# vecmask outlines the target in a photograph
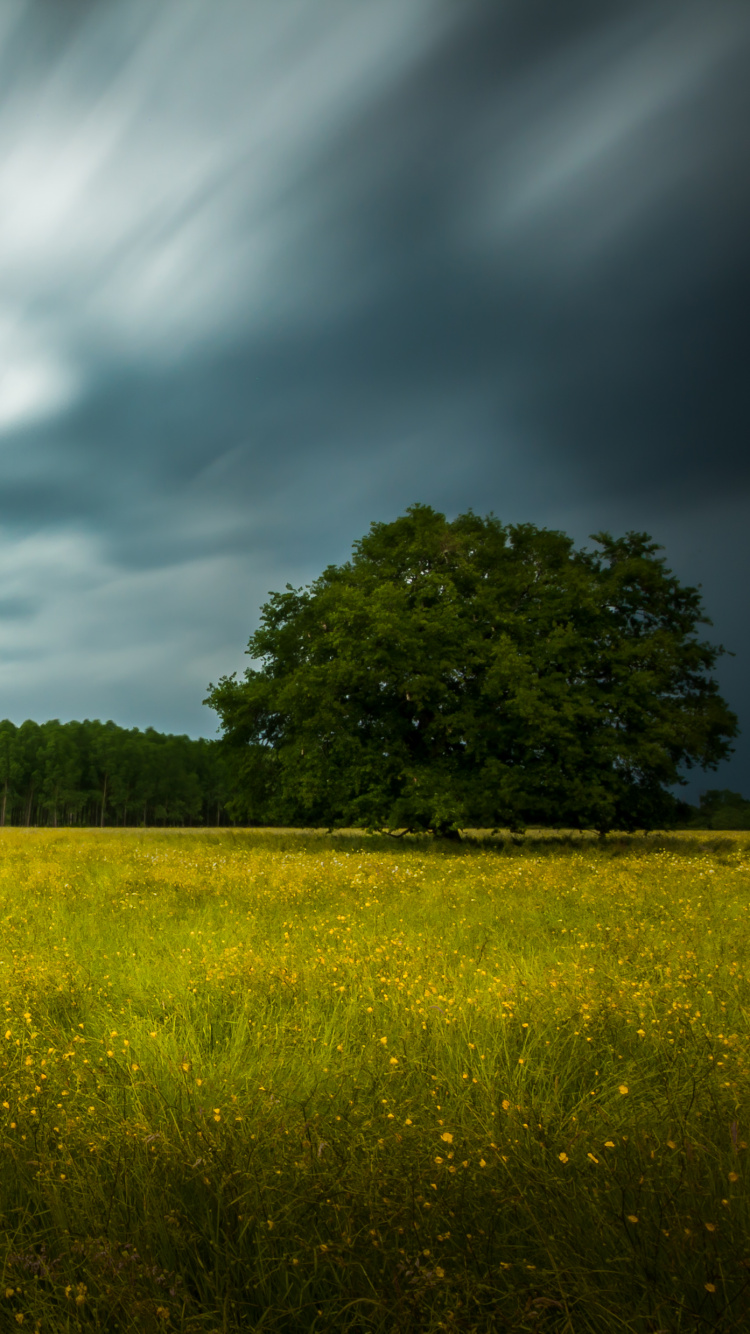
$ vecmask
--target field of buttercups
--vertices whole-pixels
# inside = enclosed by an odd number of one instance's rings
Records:
[[[749,1328],[750,1240],[746,1160],[750,1126],[750,837],[705,835],[589,839],[555,836],[446,845],[342,834],[5,829],[0,835],[0,1263],[0,1330],[214,1333],[236,1331],[542,1331],[546,1334],[648,1334]]]

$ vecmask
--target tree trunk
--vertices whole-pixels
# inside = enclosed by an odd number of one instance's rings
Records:
[[[0,812],[0,826],[5,826],[6,818],[6,813],[8,790],[8,784],[6,779],[3,792],[2,805]]]
[[[106,804],[107,782],[107,774],[105,773],[104,777],[101,810],[100,828],[103,828],[105,824],[105,810]]]
[[[34,788],[32,784],[31,790],[30,788],[25,814],[25,826],[29,828],[30,822]]]

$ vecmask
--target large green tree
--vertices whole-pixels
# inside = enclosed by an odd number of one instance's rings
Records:
[[[236,815],[274,821],[453,832],[460,827],[544,824],[604,829],[652,827],[668,818],[675,801],[668,791],[692,765],[710,769],[727,756],[737,726],[710,673],[723,650],[700,639],[696,630],[706,621],[697,589],[681,586],[646,534],[596,535],[594,550],[576,550],[567,535],[527,525],[503,526],[496,518],[464,514],[451,522],[427,506],[415,505],[393,523],[373,525],[345,565],[328,567],[310,587],[271,594],[247,651],[259,665],[210,685],[207,703],[220,714],[226,751],[233,753],[238,790]]]

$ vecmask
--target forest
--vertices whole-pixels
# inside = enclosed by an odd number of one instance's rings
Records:
[[[218,825],[231,823],[224,803],[231,797],[226,760],[215,741],[161,733],[150,727],[144,730],[123,728],[110,721],[87,720],[62,723],[55,719],[40,724],[29,719],[18,726],[6,719],[0,722],[0,825],[41,826],[99,826]]]

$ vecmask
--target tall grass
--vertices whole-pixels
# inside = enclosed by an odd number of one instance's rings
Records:
[[[0,1026],[0,1330],[182,1331],[566,1331],[570,1334],[745,1329],[750,1298],[750,1221],[747,1192],[750,839],[745,835],[586,840],[555,837],[443,847],[424,841],[226,832],[4,831],[0,840],[0,973],[5,1022]]]

